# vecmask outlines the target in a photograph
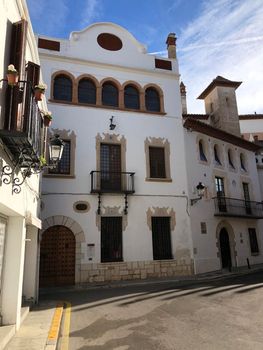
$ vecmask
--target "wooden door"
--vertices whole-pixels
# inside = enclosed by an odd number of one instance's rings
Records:
[[[76,247],[75,237],[71,230],[63,226],[53,226],[46,230],[43,234],[40,247],[40,287],[47,286],[70,285],[75,283],[75,245]]]
[[[232,265],[231,256],[231,251],[230,247],[229,236],[227,231],[224,227],[220,232],[220,248],[221,256],[222,268],[229,268],[230,271]]]

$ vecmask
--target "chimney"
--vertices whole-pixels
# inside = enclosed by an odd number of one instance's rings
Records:
[[[170,33],[168,36],[166,41],[168,53],[168,58],[176,59],[176,41],[177,39],[175,33]]]
[[[182,115],[187,114],[187,110],[186,93],[186,88],[183,82],[181,82],[180,85],[181,100],[182,108]]]

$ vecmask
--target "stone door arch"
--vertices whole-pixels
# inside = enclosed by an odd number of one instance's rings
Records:
[[[236,245],[234,232],[232,227],[227,221],[223,221],[218,224],[216,232],[217,242],[216,244],[218,249],[217,255],[220,260],[221,268],[230,268],[230,270],[232,266],[236,267],[236,258],[237,254],[236,249]]]
[[[59,215],[57,216],[52,216],[47,218],[43,220],[42,224],[41,237],[41,242],[45,231],[55,226],[62,226],[69,229],[71,231],[75,238],[75,275],[74,279],[75,279],[74,283],[80,283],[81,281],[81,261],[82,257],[81,248],[81,244],[85,242],[85,235],[82,228],[81,227],[78,223],[71,218],[66,216]],[[41,250],[40,253],[41,255]]]

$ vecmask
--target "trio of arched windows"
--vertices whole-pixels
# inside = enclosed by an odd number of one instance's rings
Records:
[[[141,92],[137,86],[130,84],[125,85],[123,93],[123,106],[120,106],[120,101],[119,96],[120,92],[118,87],[110,80],[104,82],[101,87],[101,105],[105,106],[120,107],[128,109],[141,110],[142,108],[142,102],[140,96]],[[53,100],[73,102],[73,83],[71,78],[65,74],[57,74],[53,81]],[[85,104],[96,105],[97,103],[97,90],[98,88],[92,79],[85,77],[79,80],[77,88],[77,102]],[[150,86],[145,89],[144,94],[145,111],[158,112],[162,112],[161,99],[160,92],[154,87]]]

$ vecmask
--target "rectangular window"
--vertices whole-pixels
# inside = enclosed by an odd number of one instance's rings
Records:
[[[113,192],[121,190],[121,145],[117,144],[100,144],[100,157],[101,185],[101,189],[105,191],[113,191]]]
[[[149,152],[150,172],[150,178],[166,178],[165,163],[165,149],[162,147],[149,147]]]
[[[218,208],[220,212],[227,212],[226,201],[225,196],[224,183],[224,179],[220,177],[215,177],[216,195],[217,193]]]
[[[69,140],[63,140],[65,144],[64,147],[61,160],[59,162],[56,168],[52,169],[49,169],[49,174],[53,174],[68,175],[70,174],[70,168],[71,150],[71,141]]]
[[[255,228],[248,228],[250,244],[251,254],[257,254],[259,253],[259,249],[258,245],[257,236]]]
[[[207,232],[206,222],[202,222],[200,223],[201,227],[201,232],[202,234],[206,234]]]
[[[122,217],[101,217],[101,262],[110,262],[123,261],[122,250]]]
[[[152,233],[153,255],[153,259],[156,260],[168,259],[172,259],[171,237],[170,222],[170,217],[152,217]]]
[[[252,213],[251,206],[249,190],[249,184],[247,183],[242,183],[243,187],[244,198],[245,202],[245,206],[246,214],[250,214]]]

